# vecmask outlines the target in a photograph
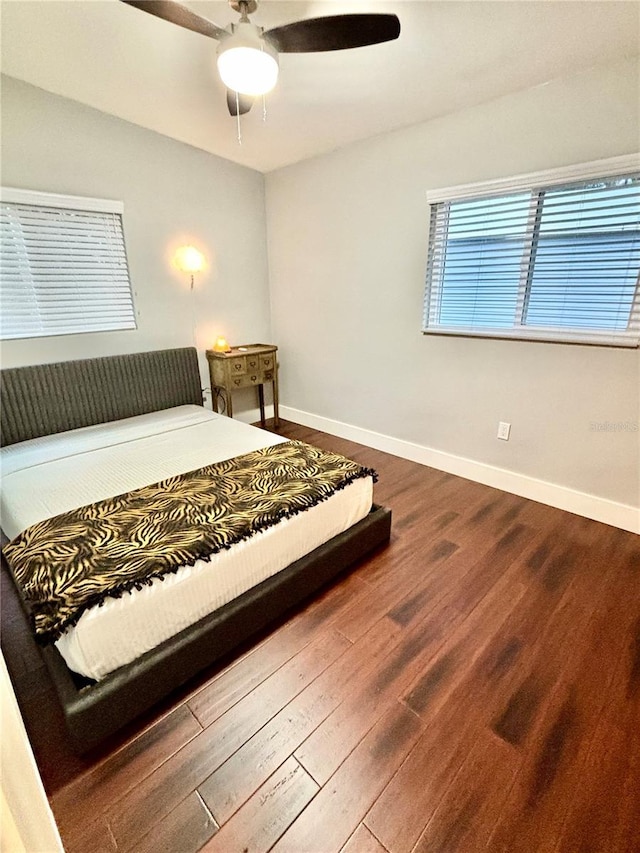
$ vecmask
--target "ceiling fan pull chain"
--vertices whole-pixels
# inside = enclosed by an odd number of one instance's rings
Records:
[[[242,139],[241,128],[240,115],[239,94],[236,90],[235,94],[236,100],[236,108],[237,130],[237,139],[240,146],[242,145]]]
[[[266,97],[263,93],[262,100],[262,105],[263,109],[262,116],[262,122],[266,122],[267,118]]]

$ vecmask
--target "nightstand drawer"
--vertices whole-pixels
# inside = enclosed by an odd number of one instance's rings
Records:
[[[246,372],[251,374],[258,372],[261,368],[260,362],[261,360],[258,355],[245,355],[246,367]]]
[[[238,356],[229,360],[229,369],[232,376],[240,375],[246,373],[248,369],[246,356]]]
[[[273,354],[262,355],[259,357],[260,363],[260,369],[265,370],[273,370],[275,366],[275,353]]]
[[[250,386],[261,384],[264,380],[263,374],[259,371],[252,373],[247,373],[243,375],[233,376],[231,378],[232,387],[235,388],[252,387]]]

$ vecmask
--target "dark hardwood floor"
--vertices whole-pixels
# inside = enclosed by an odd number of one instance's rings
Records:
[[[633,853],[640,850],[640,537],[287,422],[280,432],[343,453],[379,471],[376,501],[393,509],[392,542],[255,642],[173,695],[162,707],[82,759],[70,752],[46,674],[32,648],[13,639],[20,617],[8,586],[4,591],[5,628],[3,646],[66,851],[176,851],[366,853],[499,853]]]

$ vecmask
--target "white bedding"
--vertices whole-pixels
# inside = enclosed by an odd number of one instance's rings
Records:
[[[173,409],[24,442],[0,449],[3,485],[0,507],[3,531],[10,539],[32,524],[65,511],[141,487],[177,474],[287,440],[196,406],[182,406]],[[101,606],[90,609],[56,644],[70,669],[97,680],[129,662],[356,523],[368,513],[372,502],[372,478],[361,478],[318,505],[204,561],[199,561],[118,599],[109,598]]]

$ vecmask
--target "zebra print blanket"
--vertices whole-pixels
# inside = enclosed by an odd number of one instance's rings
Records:
[[[210,556],[315,505],[358,478],[378,475],[347,458],[292,440],[211,465],[47,519],[29,527],[9,543],[4,550],[14,577],[31,612],[37,638],[43,643],[54,642],[69,627],[75,624],[85,610],[102,602],[107,596],[118,597],[170,572]]]

